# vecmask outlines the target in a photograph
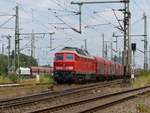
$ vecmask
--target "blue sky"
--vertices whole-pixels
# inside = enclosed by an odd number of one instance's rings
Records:
[[[122,33],[113,26],[114,25],[118,26],[117,22],[111,9],[118,9],[123,8],[123,4],[108,4],[84,5],[82,8],[82,27],[83,33],[79,34],[69,28],[72,27],[78,29],[78,16],[73,13],[78,11],[78,6],[70,4],[71,0],[0,0],[0,15],[5,15],[9,14],[11,15],[15,14],[15,6],[19,4],[20,24],[20,33],[31,33],[33,28],[35,32],[53,32],[57,33],[52,37],[54,38],[53,43],[53,51],[50,51],[49,44],[49,35],[44,35],[46,36],[40,35],[36,36],[35,43],[35,56],[38,60],[40,65],[52,63],[53,59],[54,53],[58,51],[65,46],[70,46],[81,47],[84,43],[83,39],[87,39],[88,45],[88,51],[93,55],[102,56],[102,41],[101,34],[104,33],[105,35],[105,40],[115,40],[112,35],[114,31],[117,35]],[[132,34],[143,34],[143,12],[146,12],[148,19],[148,36],[150,32],[149,26],[150,10],[149,6],[150,2],[149,0],[131,0],[130,7],[132,14],[131,24],[131,28]],[[21,36],[21,47],[22,51],[20,52],[30,55],[31,36]],[[136,63],[138,67],[142,67],[143,61],[143,54],[137,51],[136,56]],[[139,49],[143,50],[143,42],[141,41],[143,37],[136,37],[132,38],[132,42],[136,42]],[[14,29],[0,29],[1,36],[10,34],[10,35],[14,36]],[[14,23],[15,19],[13,17],[9,22],[1,27],[9,27],[14,28]],[[1,25],[11,17],[9,16],[1,16],[0,25]],[[123,48],[123,39],[119,37],[119,49],[122,50]],[[5,44],[5,48],[7,47],[7,41],[5,38],[1,38],[0,46],[1,48],[2,42]],[[90,25],[96,25],[99,24],[108,24],[106,25],[97,26],[90,28],[84,28],[85,26]],[[12,37],[11,42],[11,49],[14,50],[14,37]],[[122,19],[122,13],[115,11],[119,19]],[[56,16],[62,19],[65,23],[64,25]],[[7,48],[4,53],[7,54]],[[59,29],[61,28],[66,28],[68,29]],[[148,37],[148,41],[150,41],[149,36]],[[52,10],[48,10],[49,7]],[[72,0],[75,1],[80,1],[78,0]],[[115,44],[113,46],[115,49]],[[88,1],[94,1],[90,0]],[[96,1],[102,1],[98,0]],[[82,1],[84,0],[79,0]],[[109,0],[104,0],[107,1]],[[109,53],[110,55],[110,50]]]

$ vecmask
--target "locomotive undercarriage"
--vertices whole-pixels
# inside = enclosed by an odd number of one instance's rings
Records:
[[[81,83],[91,81],[96,81],[97,80],[95,76],[95,74],[78,74],[80,73],[76,74],[75,72],[67,71],[57,71],[55,72],[54,73],[54,78],[56,82],[57,80],[57,83]]]
[[[57,83],[70,83],[74,82],[74,78],[73,80],[74,76],[74,73],[70,71],[57,71],[55,72],[54,73],[54,78],[56,82],[57,80]]]
[[[54,74],[54,78],[56,82],[57,80],[57,83],[83,83],[91,81],[91,82],[94,81],[103,81],[107,80],[110,81],[108,80],[119,79],[120,77],[120,76],[118,77],[114,75],[113,76],[109,75],[111,76],[98,75],[98,76],[97,78],[95,74],[79,74],[78,72],[78,74],[74,72],[70,71],[55,71]]]

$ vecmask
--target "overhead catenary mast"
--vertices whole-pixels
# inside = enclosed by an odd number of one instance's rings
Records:
[[[87,39],[84,39],[85,46],[85,50],[87,50]]]
[[[105,47],[104,42],[105,44],[104,39],[104,34],[102,34],[102,56],[104,59],[105,53],[104,54],[105,51]]]
[[[124,16],[124,25],[123,27],[121,26],[123,29],[119,28],[124,32],[124,55],[123,59],[124,58],[123,62],[124,68],[124,76],[127,77],[125,76],[130,76],[131,74],[131,69],[130,71],[131,67],[131,45],[130,30],[130,22],[131,14],[129,8],[129,6],[130,0],[122,0],[118,1],[98,1],[92,2],[94,1],[90,2],[71,2],[71,4],[75,4],[79,5],[80,10],[79,11],[80,11],[80,15],[79,15],[80,17],[82,13],[81,12],[81,6],[83,6],[83,4],[103,4],[110,3],[108,4],[115,3],[123,3],[124,5],[124,9],[120,10],[123,12]],[[81,21],[80,18],[79,21]],[[82,32],[81,30],[80,34]]]
[[[148,64],[147,51],[148,50],[147,47],[148,44],[147,39],[147,18],[146,13],[143,14],[144,24],[144,70],[147,71],[148,69]]]
[[[49,32],[50,38],[50,50],[52,50],[53,44],[52,42],[53,40],[52,36],[56,33],[54,32],[50,33]]]
[[[16,6],[16,13],[15,17],[16,15],[15,24],[15,49],[14,62],[14,70],[13,68],[14,72],[19,66],[20,65],[19,62],[20,49],[20,45],[19,32],[19,8],[20,7]],[[16,63],[17,60],[17,65]]]
[[[8,45],[7,50],[8,48],[8,66],[7,67],[9,73],[10,70],[10,56],[11,44],[11,36],[9,34],[7,37],[8,41]]]
[[[35,38],[34,31],[33,27],[32,27],[32,31],[31,42],[31,58],[34,58],[35,52]],[[32,11],[32,26],[33,26],[34,21],[33,8]]]

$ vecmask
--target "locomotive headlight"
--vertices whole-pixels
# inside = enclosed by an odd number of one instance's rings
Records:
[[[56,70],[62,70],[63,68],[64,67],[58,66],[56,66]]]
[[[66,69],[69,70],[73,70],[73,66],[66,66]]]
[[[73,70],[74,69],[73,66],[63,66],[65,67],[60,66],[56,66],[56,70]]]

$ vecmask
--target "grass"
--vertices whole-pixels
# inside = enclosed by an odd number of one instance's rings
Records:
[[[150,72],[141,71],[140,73],[139,71],[139,75],[132,84],[134,88],[135,87],[142,87],[148,85],[150,85]]]
[[[25,79],[24,77],[18,76],[15,74],[10,74],[8,75],[3,76],[5,75],[1,76],[0,77],[0,84],[15,83],[25,84],[29,84],[36,85],[37,83],[40,84],[54,84],[55,83],[52,76],[50,75],[41,75],[40,74],[39,79],[37,82],[36,78],[32,79]]]
[[[150,107],[147,106],[141,103],[136,105],[136,110],[137,108],[138,113],[150,113]]]
[[[0,84],[12,83],[12,82],[9,78],[2,76],[0,76]]]
[[[14,75],[11,75],[7,76],[0,76],[0,84],[5,83],[5,84],[8,83],[16,83],[16,82],[20,84],[22,84],[25,86],[18,87],[14,87],[0,88],[0,99],[3,98],[8,98],[20,96],[28,94],[32,94],[43,91],[48,90],[49,90],[49,87],[52,86],[53,86],[54,82],[53,77],[50,75],[41,75],[38,82],[37,80],[36,82],[36,78],[26,79],[22,77],[19,77]]]
[[[9,75],[4,75],[0,76],[0,84],[14,83],[18,83],[20,81],[19,77],[15,74],[11,74]]]
[[[50,90],[48,89],[49,85],[45,84],[47,85],[40,85],[30,84],[32,85],[27,85],[20,87],[12,87],[0,88],[0,99],[6,99],[14,97],[22,96],[26,95],[35,94],[39,92]]]
[[[54,84],[55,83],[52,76],[50,75],[44,75],[40,76],[38,83],[45,84]]]

